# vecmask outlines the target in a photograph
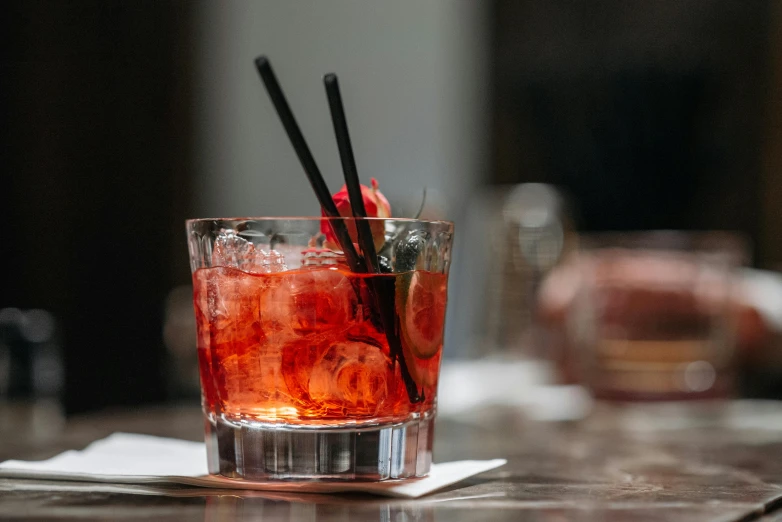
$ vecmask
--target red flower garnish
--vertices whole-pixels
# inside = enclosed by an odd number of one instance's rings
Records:
[[[390,205],[385,197],[378,189],[377,179],[371,178],[372,188],[361,184],[361,191],[365,209],[368,217],[375,217],[386,218],[391,217]],[[349,217],[353,216],[351,204],[346,184],[338,192],[332,196],[340,216]],[[339,248],[339,244],[328,221],[324,219],[321,223],[321,231],[326,237],[326,246],[335,249]],[[370,226],[376,248],[380,248],[384,242],[384,225],[382,221],[370,222]],[[358,243],[356,227],[352,221],[346,223],[351,238],[354,243]],[[327,216],[322,210],[322,216]]]

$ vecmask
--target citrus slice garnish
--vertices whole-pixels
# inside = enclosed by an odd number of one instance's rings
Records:
[[[443,333],[446,305],[446,290],[444,277],[424,272],[413,272],[409,277],[409,285],[404,285],[408,277],[400,278],[401,288],[397,288],[397,309],[400,314],[400,325],[405,343],[415,357],[422,359],[428,359],[436,355],[442,346]]]

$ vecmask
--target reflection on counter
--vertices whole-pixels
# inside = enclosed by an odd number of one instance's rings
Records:
[[[257,497],[225,495],[227,496],[211,496],[206,499],[205,522],[220,522],[249,519],[270,520],[285,522],[316,521],[320,520],[359,521],[376,520],[380,522],[391,522],[403,520],[410,522],[428,522],[434,520],[434,512],[425,504],[393,504],[386,501],[377,501],[376,497],[336,497],[310,498],[315,495],[296,496],[286,495],[276,499],[265,494],[265,498]]]

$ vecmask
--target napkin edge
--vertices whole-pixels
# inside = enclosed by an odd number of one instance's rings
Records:
[[[339,482],[335,481],[313,482],[272,481],[264,482],[243,481],[212,475],[206,475],[199,477],[175,476],[125,475],[97,475],[74,472],[54,472],[38,470],[18,469],[2,466],[15,462],[11,460],[0,463],[0,477],[7,478],[76,482],[132,485],[157,484],[176,484],[205,489],[228,489],[254,491],[292,492],[306,494],[365,493],[392,498],[413,499],[427,496],[467,479],[492,470],[507,464],[507,459],[499,459],[455,461],[432,465],[441,466],[448,464],[480,464],[478,471],[473,471],[453,481],[447,481],[433,489],[418,493],[407,492],[398,488],[412,485],[430,477],[421,477],[375,482]],[[303,491],[296,489],[296,484],[301,485],[305,484],[315,490]]]

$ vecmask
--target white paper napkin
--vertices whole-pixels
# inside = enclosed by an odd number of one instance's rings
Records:
[[[181,484],[211,488],[280,491],[308,493],[364,492],[399,498],[417,498],[456,483],[469,477],[505,465],[506,459],[483,461],[461,461],[432,465],[430,474],[423,478],[374,482],[284,482],[280,481],[254,482],[226,478],[207,474],[206,449],[202,443],[134,434],[116,433],[106,438],[96,441],[82,451],[67,451],[45,461],[27,461],[11,460],[0,463],[0,477],[130,484]]]

